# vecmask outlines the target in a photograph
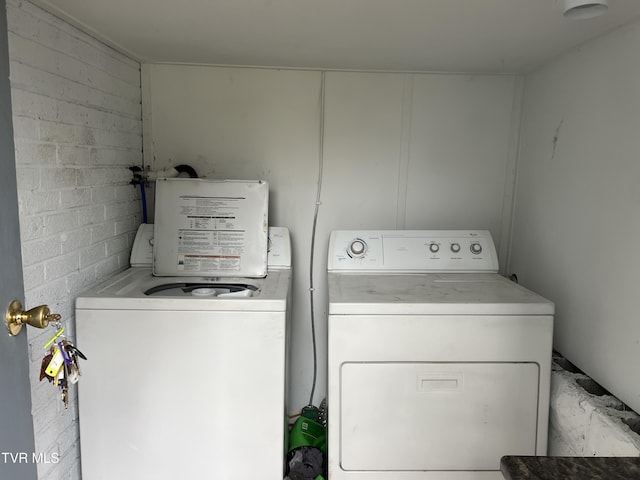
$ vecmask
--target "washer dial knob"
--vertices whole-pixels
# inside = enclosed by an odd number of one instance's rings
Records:
[[[461,247],[460,246],[458,243],[452,243],[450,247],[450,248],[453,253],[457,253],[460,252]]]
[[[367,249],[367,245],[365,241],[359,238],[356,238],[349,243],[347,250],[347,254],[352,258],[362,258],[365,254]]]
[[[429,249],[432,253],[436,253],[438,252],[440,247],[439,246],[437,243],[432,243],[430,244],[429,245]]]
[[[482,246],[478,243],[472,243],[470,247],[471,254],[472,253],[476,255],[480,254],[482,251]]]

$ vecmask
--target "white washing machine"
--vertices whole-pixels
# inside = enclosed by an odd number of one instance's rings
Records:
[[[336,231],[331,234],[328,259],[329,308],[328,327],[328,480],[501,480],[500,459],[503,455],[546,455],[554,304],[498,274],[496,250],[488,231]]]
[[[185,275],[153,276],[151,265],[132,259],[132,267],[76,298],[76,341],[86,356],[78,389],[82,477],[88,480],[110,480],[114,479],[161,480],[216,478],[228,480],[283,477],[286,449],[287,419],[286,413],[291,261],[289,233],[285,228],[268,228],[269,250],[265,277],[231,276],[235,268],[246,268],[243,252],[256,249],[241,240],[248,233],[247,226],[237,224],[239,215],[211,215],[205,211],[213,204],[218,211],[221,203],[197,194],[198,209],[176,202],[176,211],[191,218],[175,232],[182,249],[170,257],[157,247],[159,214],[156,209],[154,257],[179,258],[175,268],[189,270]],[[195,252],[192,246],[203,243],[213,223],[223,221],[227,230],[216,234],[225,246],[218,252]],[[214,263],[226,275],[199,275],[193,271]],[[223,209],[229,210],[229,197],[225,194]],[[191,249],[192,259],[185,260],[185,248]],[[260,217],[257,229],[267,228]],[[142,229],[139,236],[144,244],[145,233]],[[152,236],[147,229],[145,242]],[[233,235],[234,227],[243,231]]]

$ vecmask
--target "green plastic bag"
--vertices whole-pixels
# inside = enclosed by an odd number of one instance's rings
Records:
[[[289,453],[297,448],[304,446],[314,447],[320,449],[325,455],[327,450],[326,435],[326,431],[323,425],[319,421],[319,412],[317,408],[313,407],[305,407],[302,411],[300,416],[294,424],[289,435]]]
[[[327,451],[326,430],[320,419],[320,412],[316,407],[308,406],[303,409],[300,416],[294,424],[289,433],[289,446],[287,458],[288,470],[288,480],[324,480],[326,449]]]

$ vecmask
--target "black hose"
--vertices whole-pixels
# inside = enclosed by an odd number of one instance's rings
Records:
[[[188,165],[179,165],[174,167],[174,169],[180,173],[186,173],[188,174],[190,178],[198,178],[198,174],[194,168]]]

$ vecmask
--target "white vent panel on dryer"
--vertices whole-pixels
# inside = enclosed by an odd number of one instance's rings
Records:
[[[268,218],[268,183],[263,181],[241,181],[175,178],[157,180],[156,188],[153,274],[159,276],[224,276],[265,277],[267,272]]]

